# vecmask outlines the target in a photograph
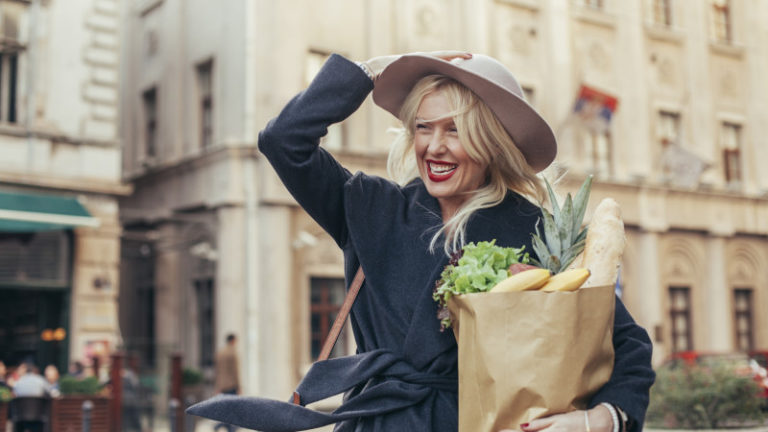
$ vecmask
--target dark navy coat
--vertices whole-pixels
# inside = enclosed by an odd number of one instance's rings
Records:
[[[442,222],[440,207],[419,178],[402,187],[382,178],[349,172],[318,144],[330,125],[344,120],[357,109],[374,86],[358,66],[335,54],[330,58],[308,89],[293,98],[278,116],[259,135],[259,146],[297,202],[328,232],[344,252],[346,281],[351,281],[359,264],[367,277],[350,315],[359,355],[315,364],[298,388],[304,404],[346,391],[344,404],[332,414],[318,413],[282,402],[246,397],[219,397],[190,408],[191,413],[265,431],[291,431],[337,422],[336,431],[457,431],[457,346],[452,332],[441,332],[432,290],[448,260],[441,248],[430,254],[427,245]],[[611,380],[591,399],[592,407],[604,401],[618,405],[630,415],[638,431],[643,419],[654,374],[650,364],[651,344],[645,331],[637,325],[617,298],[614,329],[615,367]],[[500,205],[477,212],[468,224],[466,241],[496,240],[498,245],[531,249],[531,234],[540,215],[538,208],[511,190]]]

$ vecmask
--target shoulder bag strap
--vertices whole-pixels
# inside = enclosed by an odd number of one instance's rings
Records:
[[[365,278],[362,268],[360,266],[350,286],[349,290],[332,326],[327,337],[324,342],[322,349],[318,357],[317,361],[322,361],[327,360],[338,338]],[[293,393],[293,404],[300,404],[300,395],[296,392]]]

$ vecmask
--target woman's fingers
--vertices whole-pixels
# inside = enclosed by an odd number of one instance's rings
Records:
[[[401,55],[386,55],[384,56],[379,56],[371,58],[365,62],[375,77],[381,74],[387,66],[401,57]],[[472,57],[471,53],[465,51],[449,50],[441,50],[443,51],[421,52],[411,53],[436,57],[448,61],[458,58],[468,59]]]
[[[472,57],[472,53],[464,51],[448,50],[442,51],[436,51],[424,53],[419,53],[429,55],[446,60],[452,60],[458,58],[468,59]]]
[[[551,426],[555,423],[559,415],[555,415],[550,417],[534,420],[528,423],[521,424],[520,427],[523,432],[534,432],[542,430]]]

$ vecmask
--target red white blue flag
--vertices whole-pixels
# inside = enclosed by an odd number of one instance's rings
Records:
[[[618,99],[614,96],[586,85],[581,84],[579,91],[573,110],[574,115],[589,129],[600,132],[604,132],[608,130],[610,126],[611,119],[618,106]]]

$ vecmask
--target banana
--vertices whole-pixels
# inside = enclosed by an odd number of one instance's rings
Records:
[[[489,292],[506,292],[532,290],[536,290],[543,286],[551,276],[551,272],[547,269],[537,268],[535,269],[527,270],[513,275],[495,285]]]
[[[591,273],[587,268],[577,268],[576,269],[566,270],[551,277],[541,289],[541,291],[575,291],[588,279]]]

